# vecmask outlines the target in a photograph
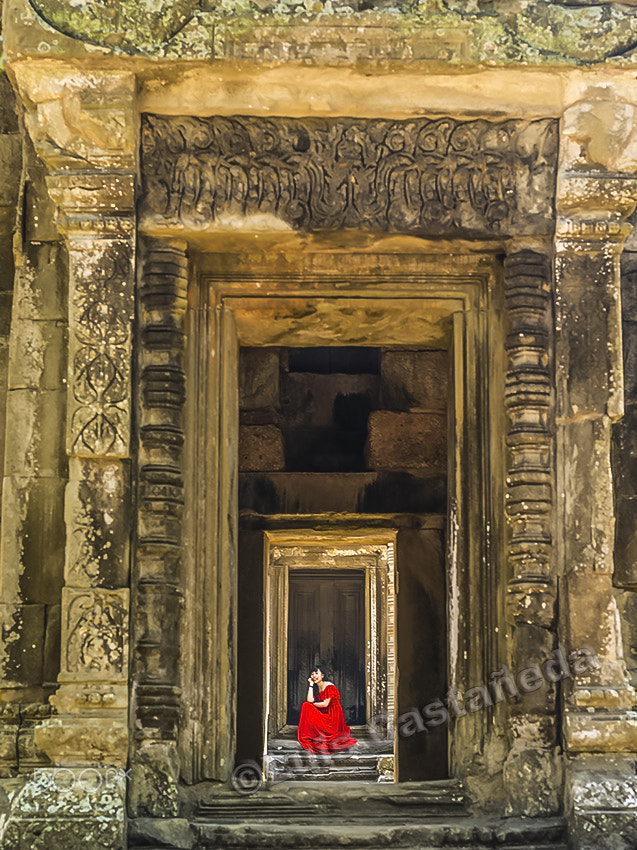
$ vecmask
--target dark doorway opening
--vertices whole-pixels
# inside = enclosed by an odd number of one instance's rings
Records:
[[[350,725],[365,724],[366,717],[364,666],[365,656],[365,609],[364,572],[356,570],[291,570],[289,580],[287,702],[287,724],[298,725],[301,706],[307,695],[307,678],[312,666],[320,662],[326,665],[328,677],[338,685],[346,721]]]
[[[240,432],[239,481],[240,534],[239,538],[237,758],[258,760],[271,746],[264,718],[271,716],[266,687],[267,660],[264,655],[267,590],[264,577],[265,533],[279,529],[348,529],[368,526],[397,530],[396,656],[399,682],[395,697],[394,718],[432,703],[446,693],[446,594],[444,526],[447,507],[447,427],[449,352],[444,350],[357,347],[301,348],[241,348],[239,360]],[[291,567],[286,611],[287,663],[280,672],[288,690],[281,700],[283,712],[276,739],[289,735],[292,747],[299,748],[293,733],[306,695],[310,667],[321,660],[341,693],[346,720],[359,739],[369,720],[365,694],[367,622],[363,576],[347,576],[347,570],[324,570],[322,575]],[[447,728],[442,726],[397,740],[398,781],[437,779],[447,776]],[[254,682],[265,684],[260,692]]]

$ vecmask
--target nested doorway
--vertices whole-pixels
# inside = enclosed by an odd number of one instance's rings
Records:
[[[320,661],[327,666],[330,677],[339,689],[348,725],[363,726],[372,717],[393,717],[396,685],[395,623],[395,531],[374,532],[364,529],[350,532],[281,531],[266,533],[266,606],[265,640],[268,677],[267,731],[269,740],[290,731],[289,727],[297,725],[301,705],[306,696],[308,675],[312,664]]]
[[[365,671],[365,624],[366,620],[364,570],[316,570],[298,569],[290,572],[289,585],[287,645],[288,649],[287,680],[287,725],[298,725],[301,705],[307,694],[307,674],[314,664],[324,664],[334,680],[338,681],[344,715],[347,725],[361,725],[366,722]]]
[[[397,611],[399,662],[396,715],[431,704],[450,687],[460,690],[483,677],[482,663],[493,665],[498,632],[485,626],[500,603],[499,549],[484,556],[485,520],[502,495],[489,459],[500,458],[501,422],[491,431],[483,427],[502,406],[501,362],[493,355],[501,341],[493,259],[478,256],[430,257],[419,256],[357,256],[355,268],[343,278],[342,257],[298,257],[299,274],[269,274],[267,263],[230,255],[201,260],[207,285],[198,327],[208,342],[209,358],[201,358],[198,385],[211,388],[193,415],[211,455],[203,464],[193,464],[192,492],[207,491],[210,523],[192,523],[200,537],[191,593],[205,595],[204,611],[212,611],[204,657],[193,655],[194,667],[211,671],[209,677],[192,677],[207,690],[186,731],[201,743],[201,776],[226,779],[239,759],[261,757],[268,732],[274,689],[263,639],[267,603],[264,538],[272,529],[376,528],[398,528],[397,559],[400,582]],[[383,351],[448,352],[450,365],[448,477],[446,490],[431,489],[436,503],[420,499],[414,512],[410,497],[420,491],[405,488],[405,470],[369,470],[351,467],[347,474],[360,477],[355,486],[334,488],[335,500],[324,508],[322,486],[308,485],[304,477],[330,470],[289,468],[274,454],[269,472],[242,472],[240,446],[239,360],[241,348],[252,349],[259,360],[275,359],[272,348],[375,346]],[[456,775],[475,757],[475,728],[489,732],[483,715],[451,726],[449,738],[439,737],[445,765]],[[406,739],[401,764],[428,765],[426,742],[435,736],[431,730]],[[273,434],[272,424],[254,421],[245,425]],[[422,675],[423,661],[437,674],[425,683]],[[483,602],[467,616],[472,598]],[[419,778],[408,768],[402,778]],[[375,416],[390,419],[383,408]],[[279,702],[287,715],[287,698]],[[287,665],[280,671],[287,682]]]

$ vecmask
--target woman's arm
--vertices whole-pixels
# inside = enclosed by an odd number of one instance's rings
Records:
[[[318,702],[314,702],[315,707],[328,707],[331,701],[331,697],[327,698],[322,701]]]
[[[308,702],[313,703],[315,702],[314,696],[313,683],[311,679],[308,679],[309,684],[307,698],[306,698]]]

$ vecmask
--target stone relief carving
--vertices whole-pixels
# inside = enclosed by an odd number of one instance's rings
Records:
[[[78,273],[73,294],[74,321],[72,327],[77,346],[73,360],[73,397],[76,404],[71,423],[72,445],[75,453],[108,455],[125,453],[128,442],[128,418],[130,319],[127,308],[128,299],[122,297],[131,273],[127,244],[123,252],[119,244],[111,251],[99,250],[95,269],[93,262],[78,263]]]
[[[124,634],[126,630],[128,616],[123,597],[117,592],[88,591],[84,593],[74,593],[68,607],[67,622],[66,657],[66,670],[70,673],[77,673],[121,677],[125,672]]]
[[[131,0],[76,0],[71,5],[63,0],[28,0],[35,11],[50,27],[72,38],[116,52],[176,58],[232,58],[262,62],[329,61],[348,65],[358,60],[379,61],[511,62],[525,61],[537,64],[559,60],[575,62],[635,61],[637,38],[637,11],[628,4],[609,0],[586,0],[555,2],[548,0],[475,0],[471,3],[454,0],[316,0],[309,4],[303,0],[219,0],[205,4],[192,0],[161,0],[153,4],[138,4]],[[57,42],[42,31],[49,48],[57,53]]]
[[[48,24],[66,35],[85,41],[119,49],[125,52],[143,52],[166,42],[176,34],[193,16],[199,4],[196,0],[162,0],[158,4],[139,3],[134,0],[77,0],[71,4],[63,0],[29,0],[34,9]]]
[[[412,232],[437,235],[463,232],[476,235],[506,234],[523,228],[528,233],[551,233],[557,146],[557,124],[554,120],[458,121],[448,118],[401,121],[341,119],[172,118],[147,115],[143,120],[142,165],[145,188],[143,210],[144,219],[195,228],[220,226],[237,216],[254,218],[254,223],[304,230],[353,228],[380,231]]]

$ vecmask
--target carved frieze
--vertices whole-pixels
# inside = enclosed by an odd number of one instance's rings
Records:
[[[146,228],[156,225],[198,229],[223,228],[242,217],[256,228],[308,230],[337,230],[345,228],[438,235],[494,236],[512,233],[547,234],[552,230],[558,126],[554,120],[458,121],[448,118],[400,121],[352,119],[287,119],[163,117],[148,115],[143,118],[142,166],[144,183],[142,214]]]

